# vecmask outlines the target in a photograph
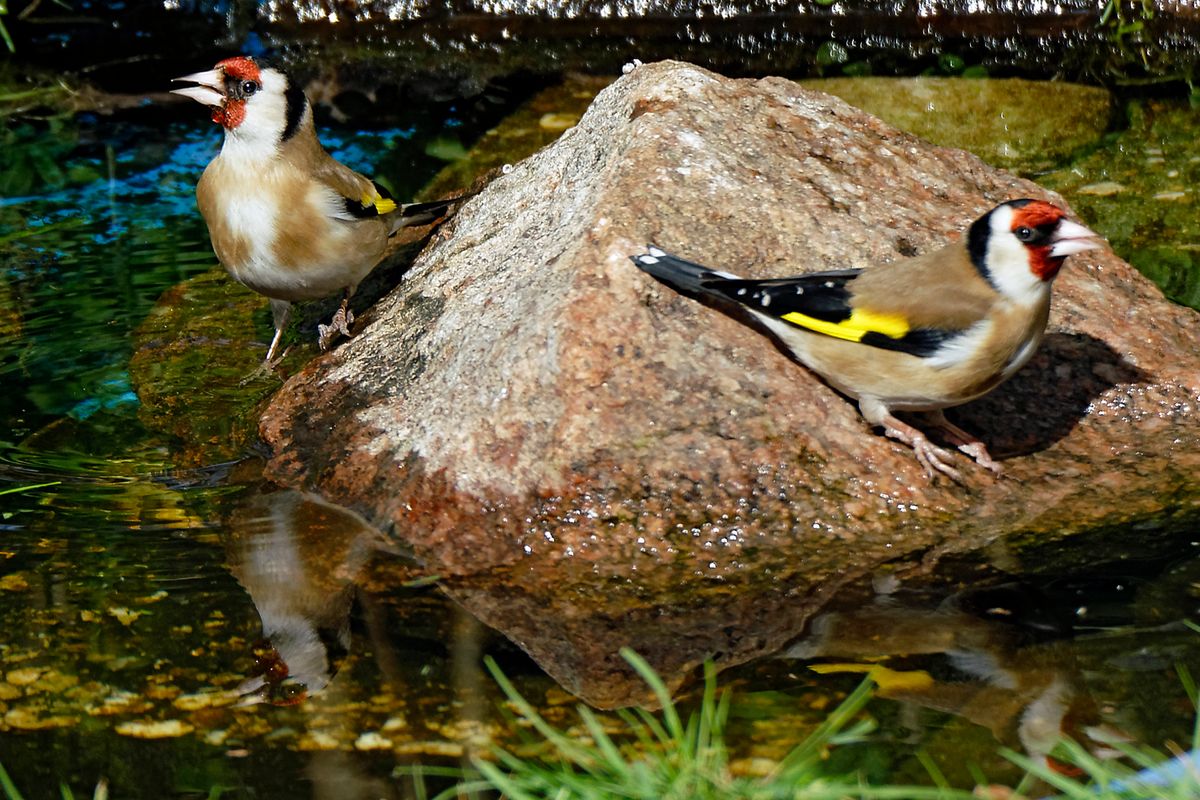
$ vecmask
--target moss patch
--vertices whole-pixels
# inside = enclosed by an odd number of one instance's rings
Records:
[[[1111,115],[1111,97],[1104,89],[1060,82],[923,77],[919,78],[837,78],[802,81],[803,86],[835,96],[933,144],[969,150],[990,164],[1028,174],[1056,165],[1083,148],[1096,144],[1108,127]]]

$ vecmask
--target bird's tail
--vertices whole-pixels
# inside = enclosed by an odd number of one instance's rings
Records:
[[[448,216],[456,210],[458,205],[472,195],[466,195],[427,202],[406,204],[398,207],[396,211],[390,215],[390,233],[394,233],[398,230],[405,227],[418,227],[431,224]]]
[[[631,256],[631,260],[641,269],[654,277],[671,284],[682,290],[692,293],[711,293],[712,289],[704,284],[714,280],[737,280],[738,276],[715,270],[696,263],[685,260],[666,252],[650,243],[646,253]]]

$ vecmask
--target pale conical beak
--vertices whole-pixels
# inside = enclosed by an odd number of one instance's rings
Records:
[[[1063,218],[1058,224],[1052,236],[1052,246],[1050,252],[1050,257],[1061,257],[1101,248],[1103,247],[1103,239],[1098,234],[1079,224]]]
[[[254,676],[244,681],[227,695],[232,705],[239,707],[254,705],[265,702],[269,689],[267,682],[262,676]]]
[[[222,70],[215,69],[196,73],[173,79],[173,82],[192,82],[200,85],[179,89],[172,90],[170,92],[191,98],[203,104],[211,106],[219,106],[225,101],[224,88],[224,76]]]

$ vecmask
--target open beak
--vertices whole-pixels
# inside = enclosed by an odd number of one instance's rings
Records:
[[[1103,239],[1098,234],[1079,224],[1063,218],[1058,224],[1052,236],[1052,246],[1050,252],[1050,257],[1061,257],[1101,248],[1103,247]]]
[[[222,70],[215,69],[196,73],[173,79],[173,82],[191,82],[199,85],[170,91],[177,94],[191,98],[203,104],[211,106],[220,106],[225,102],[224,85],[224,76]]]
[[[232,705],[236,707],[242,707],[254,705],[265,702],[270,690],[268,683],[262,676],[254,676],[244,681],[233,690],[227,693]]]

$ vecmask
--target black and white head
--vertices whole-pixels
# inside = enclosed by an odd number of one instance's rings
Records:
[[[1045,295],[1067,256],[1102,247],[1101,237],[1089,229],[1066,218],[1065,211],[1052,204],[1041,200],[1019,199],[1001,203],[971,225],[968,235],[968,250],[972,261],[981,274],[997,291],[1017,301],[1035,300]]]
[[[200,72],[174,79],[194,83],[198,85],[172,91],[212,107],[212,120],[225,129],[227,143],[248,153],[269,153],[296,134],[304,124],[311,124],[311,111],[303,91],[278,69],[262,65],[250,57],[238,56],[221,60],[212,70]]]

